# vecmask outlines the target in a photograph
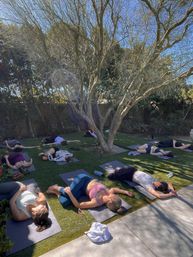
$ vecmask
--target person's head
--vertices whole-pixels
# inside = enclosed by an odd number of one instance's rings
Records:
[[[177,147],[179,147],[183,145],[181,142],[177,141],[175,143],[176,148]]]
[[[32,208],[31,211],[32,216],[34,223],[37,227],[36,231],[40,232],[46,229],[51,226],[51,221],[48,217],[49,213],[48,209],[48,205],[47,204],[45,205],[41,204],[37,206]]]
[[[150,104],[152,109],[160,111],[159,110],[159,108],[156,101],[151,101]]]
[[[150,105],[152,106],[156,106],[156,101],[150,101]]]
[[[67,145],[67,141],[65,140],[61,142],[61,145],[66,146]]]
[[[66,162],[70,162],[73,158],[74,157],[69,156],[68,155],[65,159]]]
[[[165,193],[168,193],[169,189],[168,187],[168,183],[167,182],[163,182],[162,180],[162,182],[158,181],[153,183],[155,190]]]
[[[126,211],[124,207],[122,207],[122,202],[119,196],[118,196],[114,194],[110,194],[109,197],[108,201],[106,203],[107,208],[114,212],[117,212],[118,214],[122,214]]]
[[[41,159],[46,161],[47,159],[48,161],[48,155],[44,153],[40,153],[39,156]]]

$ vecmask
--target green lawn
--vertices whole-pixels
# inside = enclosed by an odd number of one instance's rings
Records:
[[[81,161],[77,163],[72,163],[62,166],[56,165],[55,163],[42,161],[38,158],[38,153],[42,150],[38,149],[32,149],[28,150],[29,155],[33,158],[36,171],[30,174],[25,176],[25,179],[34,178],[38,183],[42,191],[45,192],[48,186],[57,183],[60,185],[64,185],[63,181],[60,178],[58,174],[78,169],[86,169],[91,175],[95,169],[100,170],[98,166],[108,161],[115,160],[119,160],[124,163],[135,166],[142,170],[147,171],[152,174],[157,178],[167,181],[170,180],[175,186],[177,190],[192,183],[193,183],[193,168],[192,159],[193,153],[189,153],[172,149],[176,156],[171,160],[164,160],[148,155],[132,156],[128,156],[127,152],[122,154],[108,154],[102,155],[97,149],[95,145],[95,139],[91,138],[85,138],[79,133],[65,135],[65,139],[76,139],[80,140],[80,143],[75,142],[69,144],[65,147],[75,154],[73,155]],[[82,235],[85,231],[89,229],[93,220],[92,216],[85,210],[82,214],[78,214],[75,208],[71,207],[67,209],[63,209],[60,205],[56,197],[48,195],[47,198],[52,209],[63,231],[22,251],[11,256],[17,257],[38,256],[65,243]],[[132,136],[121,133],[116,136],[115,144],[126,146],[133,144],[142,143],[146,142],[147,140],[140,136],[132,135]],[[132,212],[151,202],[148,200],[139,193],[133,190],[135,193],[135,197],[131,198],[124,196],[123,197],[127,202],[134,207],[128,211]],[[128,187],[118,182],[116,183],[103,178],[103,182],[110,187],[116,185],[126,189]],[[22,142],[26,145],[33,145],[41,141],[37,139],[32,139]],[[175,174],[172,178],[168,179],[167,173],[171,171]],[[119,215],[106,222],[108,223],[115,219],[119,218]]]

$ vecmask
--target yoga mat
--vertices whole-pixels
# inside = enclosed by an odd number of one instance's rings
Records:
[[[66,142],[67,145],[69,143],[78,143],[81,141],[79,140],[65,140],[62,142],[61,143],[57,143],[55,142],[44,144],[43,142],[42,146],[52,146],[57,145],[55,146],[62,145],[66,145],[64,144],[66,143],[62,143],[65,142]]]
[[[102,222],[116,215],[117,214],[111,211],[104,205],[99,207],[91,209],[88,209],[89,213],[93,216],[96,221],[101,222]],[[70,185],[73,180],[74,177],[80,174],[85,174],[89,175],[85,170],[81,169],[82,170],[77,170],[67,173],[60,174],[60,176],[67,185]],[[131,208],[132,206],[128,204],[123,200],[122,201],[122,206],[127,209],[127,210]],[[88,199],[89,198],[85,199],[88,200]]]
[[[184,151],[187,152],[193,152],[193,150],[189,149],[179,149]]]
[[[25,168],[23,168],[24,173],[28,173],[32,172],[36,170],[34,164],[32,163],[33,164],[29,167]],[[29,161],[31,159],[28,154],[27,152],[23,152],[23,154],[25,158],[26,161]]]
[[[70,163],[79,162],[79,160],[75,158],[72,158],[69,162],[63,161],[58,161],[56,162],[58,166],[59,165],[65,165]]]
[[[11,250],[7,253],[7,255],[18,252],[19,251],[36,243],[56,234],[60,232],[61,228],[56,219],[50,207],[49,205],[49,217],[52,221],[52,226],[47,229],[41,232],[36,232],[36,227],[33,222],[31,218],[25,221],[18,221],[8,220],[6,224],[6,232],[8,237],[14,244],[14,245]],[[22,182],[27,185],[37,184],[36,183],[34,179],[33,179],[29,179],[31,180],[26,180]]]
[[[130,156],[137,156],[142,154],[137,151],[129,151],[128,154]]]
[[[21,144],[21,141],[14,139],[10,140],[7,140],[8,145],[11,147],[13,147],[18,144]],[[6,148],[6,145],[5,140],[3,144],[5,145]]]
[[[114,161],[108,162],[101,165],[100,166],[100,167],[109,173],[114,172],[115,168],[119,169],[121,168],[125,168],[129,166],[127,165],[126,165],[119,161],[115,160]]]
[[[151,140],[153,141],[149,141],[148,144],[150,144],[154,145],[159,143],[159,141],[157,140]]]
[[[149,199],[152,200],[156,199],[156,197],[149,193],[145,188],[134,182],[128,181],[124,181],[125,183],[129,185],[129,186],[134,188],[139,192],[144,195]]]
[[[161,159],[168,160],[168,159],[172,159],[173,157],[168,157],[168,156],[159,156],[158,154],[157,156],[156,155],[153,155]],[[174,157],[175,157],[175,156]]]
[[[137,150],[137,149],[140,145],[141,144],[137,144],[135,145],[131,145],[127,146],[127,148],[133,150]]]
[[[105,170],[109,173],[112,173],[116,168],[120,168],[129,167],[120,162],[116,160],[114,161],[105,163],[105,164],[100,165],[101,168]],[[144,188],[138,184],[134,182],[124,180],[123,182],[124,182],[129,185],[129,186],[134,188],[141,193],[151,200],[153,200],[157,198],[151,194]]]
[[[134,156],[143,155],[147,153],[141,153],[137,151],[129,151],[128,154],[130,156]],[[150,154],[151,156],[155,156],[161,159],[166,160],[173,158],[174,157],[170,157],[161,155],[156,155]]]

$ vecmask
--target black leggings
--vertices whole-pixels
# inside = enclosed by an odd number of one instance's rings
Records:
[[[112,173],[108,175],[108,178],[112,180],[118,180],[125,181],[123,180],[132,181],[134,173],[135,173],[137,169],[131,166],[128,167],[119,169],[117,169]]]

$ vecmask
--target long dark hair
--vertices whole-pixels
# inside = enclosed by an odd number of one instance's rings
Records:
[[[49,213],[49,211],[46,212],[35,216],[33,220],[34,220],[34,224],[37,226],[36,231],[40,232],[50,227],[52,223],[51,219],[49,217],[48,219]],[[47,211],[48,210],[48,206],[46,202]]]
[[[161,184],[160,185],[156,187],[155,186],[155,190],[156,190],[160,191],[164,193],[168,193],[169,192],[168,183],[163,181],[159,183]]]

